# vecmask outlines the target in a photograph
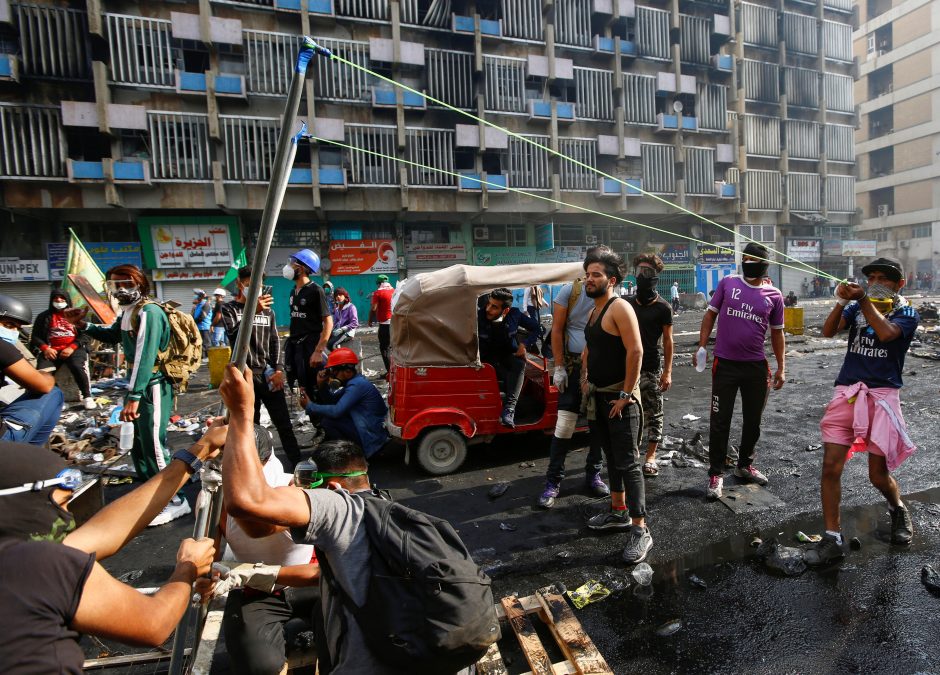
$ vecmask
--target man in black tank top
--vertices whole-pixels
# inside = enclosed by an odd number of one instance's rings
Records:
[[[582,358],[581,382],[585,397],[593,390],[594,420],[589,420],[592,447],[600,445],[607,459],[611,493],[611,511],[592,517],[587,524],[592,529],[628,529],[630,535],[623,552],[623,559],[630,564],[638,563],[645,559],[653,542],[645,521],[645,486],[640,464],[639,439],[643,413],[633,395],[638,383],[643,351],[638,323],[632,307],[616,293],[624,277],[624,263],[621,257],[609,251],[591,252],[584,261],[585,274],[584,293],[594,300],[595,307],[585,329],[586,346]]]

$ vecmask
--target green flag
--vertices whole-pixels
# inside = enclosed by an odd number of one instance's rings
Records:
[[[220,284],[222,287],[226,287],[236,280],[238,270],[248,264],[247,261],[245,249],[243,248],[233,261],[229,269],[223,278]]]
[[[69,273],[83,276],[97,292],[103,292],[105,287],[105,276],[97,265],[73,230],[69,227],[70,237],[66,266],[64,272],[64,279],[61,289],[68,293],[74,305],[78,306],[85,303],[82,296],[68,278]]]

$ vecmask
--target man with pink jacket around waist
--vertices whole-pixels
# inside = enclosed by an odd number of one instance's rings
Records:
[[[842,368],[835,382],[835,393],[827,407],[820,425],[825,452],[822,471],[821,496],[826,532],[822,540],[806,552],[805,559],[810,566],[825,564],[844,557],[844,544],[840,528],[841,477],[845,463],[855,452],[868,451],[869,480],[887,499],[891,524],[891,543],[909,545],[913,535],[911,516],[901,500],[898,482],[889,474],[917,449],[908,436],[901,411],[899,394],[905,357],[919,322],[918,314],[899,292],[906,283],[901,263],[891,258],[878,258],[861,269],[868,281],[867,291],[855,283],[841,283],[835,292],[836,304],[827,318],[822,331],[827,338],[848,328],[848,348]]]

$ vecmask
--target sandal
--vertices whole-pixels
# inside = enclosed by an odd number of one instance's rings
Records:
[[[658,466],[655,461],[649,461],[645,462],[642,468],[643,474],[647,476],[657,476],[659,472]]]

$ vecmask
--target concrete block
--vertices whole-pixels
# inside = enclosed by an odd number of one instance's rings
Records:
[[[98,118],[97,107],[95,103],[71,101],[61,101],[61,107],[62,123],[64,126],[87,127],[98,128]]]
[[[312,123],[312,128],[314,135],[327,140],[343,141],[345,137],[344,120],[340,118],[315,118]]]
[[[613,135],[597,135],[597,153],[600,155],[608,155],[615,156],[619,154],[619,145],[617,136]]]
[[[530,53],[528,56],[527,72],[528,76],[535,77],[549,77],[548,61],[547,57]]]

